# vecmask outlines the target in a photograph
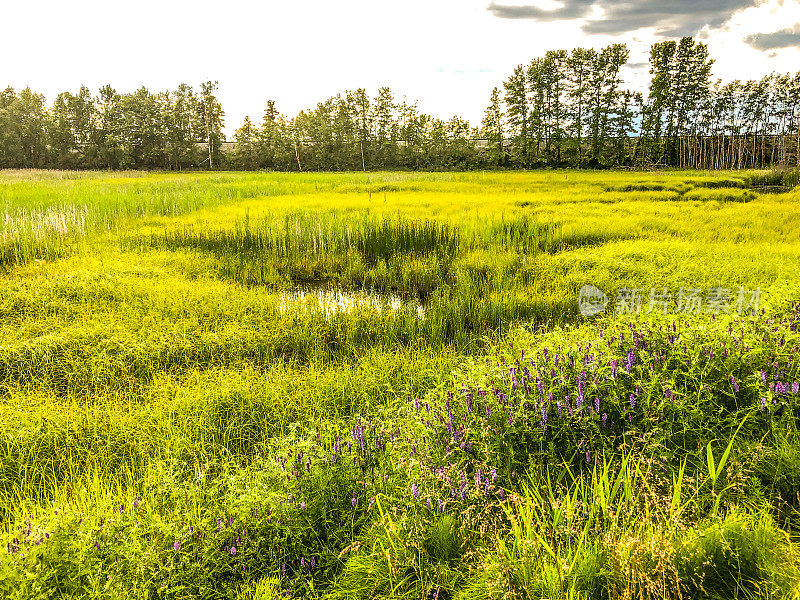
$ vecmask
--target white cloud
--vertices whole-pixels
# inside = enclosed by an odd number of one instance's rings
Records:
[[[800,64],[800,48],[786,48],[765,52],[756,49],[745,42],[745,38],[750,35],[775,32],[800,22],[800,0],[770,0],[759,5],[736,14],[719,30],[707,32],[707,42],[715,62],[713,74],[725,81],[736,79],[746,79],[757,78],[771,71],[786,72],[797,72]]]

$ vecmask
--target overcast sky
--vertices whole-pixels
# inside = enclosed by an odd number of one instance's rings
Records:
[[[384,84],[418,104],[421,110],[445,118],[457,113],[478,125],[493,85],[500,85],[516,64],[525,63],[549,49],[568,49],[578,46],[599,48],[613,42],[627,42],[632,56],[625,74],[631,88],[646,88],[648,48],[653,41],[695,34],[708,44],[716,62],[713,75],[724,80],[758,77],[770,71],[800,70],[800,0],[680,0],[672,3],[661,0],[496,0],[294,0],[276,1],[140,0],[124,3],[111,0],[12,0],[3,6],[0,22],[0,86],[31,87],[52,99],[61,90],[75,91],[83,83],[95,91],[106,82],[125,92],[143,85],[154,91],[174,88],[183,81],[198,87],[201,80],[217,79],[229,135],[247,114],[259,122],[267,99],[276,99],[280,111],[291,116],[342,90],[365,86],[372,95]]]

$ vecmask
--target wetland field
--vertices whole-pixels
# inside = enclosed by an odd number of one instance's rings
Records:
[[[196,599],[266,600],[274,598],[543,599],[800,599],[800,189],[797,171],[563,171],[439,173],[173,173],[0,170],[0,597],[12,599]]]

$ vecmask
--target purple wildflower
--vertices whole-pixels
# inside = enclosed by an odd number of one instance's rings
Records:
[[[739,391],[739,386],[735,379],[733,375],[731,375],[731,381],[734,391],[734,392],[738,393]]]
[[[351,505],[354,507],[356,507],[357,501],[357,499],[355,495],[354,495],[351,500]]]
[[[413,496],[415,500],[418,499],[419,493],[418,487],[417,484],[412,484],[411,490]]]
[[[633,365],[635,360],[635,354],[633,350],[634,349],[629,349],[627,353],[627,358],[626,369],[629,374],[632,370]]]
[[[181,545],[180,541],[175,541],[174,545],[173,546],[175,551],[179,551],[181,546]]]
[[[230,549],[230,553],[231,555],[235,555],[237,551],[236,547],[234,546],[233,545]]]

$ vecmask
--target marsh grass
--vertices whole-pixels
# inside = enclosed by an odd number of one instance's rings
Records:
[[[517,502],[509,505],[510,534],[499,540],[496,554],[491,560],[487,582],[510,590],[517,597],[596,598],[608,596],[618,598],[747,598],[795,597],[799,580],[796,564],[784,561],[795,553],[790,542],[768,513],[760,509],[732,510],[724,518],[695,520],[669,512],[680,509],[674,503],[663,512],[650,510],[666,503],[660,498],[651,496],[655,477],[643,467],[631,469],[628,457],[623,459],[616,472],[609,473],[607,466],[585,478],[565,484],[549,478],[525,490]],[[667,498],[682,497],[679,482],[666,487]],[[647,477],[650,483],[643,487],[638,477]]]
[[[753,195],[752,185],[791,185],[793,174],[675,172],[403,173],[279,174],[200,173],[178,174],[20,172],[0,172],[0,286],[0,508],[6,551],[0,551],[0,595],[11,598],[270,598],[291,596],[314,598],[761,598],[797,600],[799,503],[798,308],[788,302],[800,296],[800,237],[797,192]],[[763,288],[762,313],[748,318],[614,314],[613,295],[621,287],[719,287]],[[577,315],[576,293],[586,282],[598,286],[613,298],[609,315],[590,322]]]

